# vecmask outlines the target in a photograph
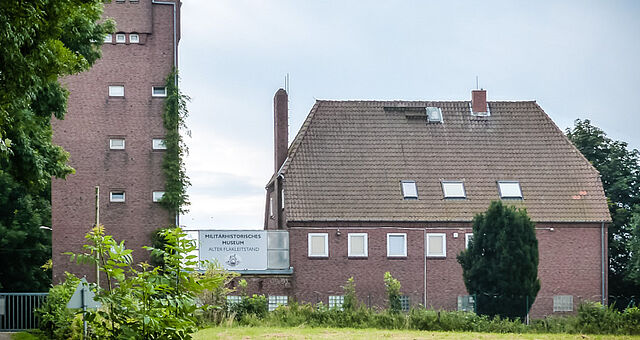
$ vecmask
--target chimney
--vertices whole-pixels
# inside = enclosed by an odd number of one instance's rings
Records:
[[[288,95],[286,91],[281,88],[276,93],[274,97],[274,172],[278,171],[286,159],[288,152]]]
[[[472,112],[475,113],[483,113],[487,112],[486,90],[482,89],[480,90],[472,90]]]

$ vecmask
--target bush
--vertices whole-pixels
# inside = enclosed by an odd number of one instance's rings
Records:
[[[260,319],[264,319],[267,314],[268,310],[267,298],[263,295],[258,295],[254,294],[253,296],[243,296],[241,301],[230,306],[230,311],[234,313],[239,322],[246,322],[246,318],[251,315],[256,318]]]
[[[49,293],[45,301],[40,308],[36,309],[35,314],[40,321],[39,328],[45,335],[51,339],[70,339],[73,335],[73,331],[72,324],[75,316],[73,311],[66,307],[68,302],[75,291],[80,280],[72,274],[65,272],[65,282],[50,288]]]

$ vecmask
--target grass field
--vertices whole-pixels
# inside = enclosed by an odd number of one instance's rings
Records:
[[[338,340],[357,339],[404,339],[408,340],[419,339],[442,339],[455,340],[460,339],[464,340],[523,339],[539,340],[572,339],[580,340],[587,339],[591,340],[600,339],[633,339],[640,340],[640,336],[585,335],[551,334],[506,334],[459,332],[438,332],[395,330],[361,329],[311,328],[302,327],[290,328],[250,327],[215,327],[202,330],[193,335],[193,340],[216,339],[332,339]]]

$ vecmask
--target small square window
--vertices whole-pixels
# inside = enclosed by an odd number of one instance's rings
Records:
[[[348,233],[348,257],[368,257],[368,238],[366,233]]]
[[[113,138],[109,140],[110,149],[125,149],[125,139],[123,138]]]
[[[103,41],[105,42],[103,43],[112,43],[113,41],[113,35],[111,34],[106,34],[106,36],[105,36]]]
[[[110,194],[110,202],[125,202],[125,192],[123,191],[111,191]]]
[[[518,198],[522,199],[523,198],[520,185],[518,181],[498,181],[499,194],[501,198]]]
[[[446,234],[442,233],[427,233],[427,257],[446,257]]]
[[[152,201],[155,202],[160,202],[160,201],[163,197],[165,193],[164,191],[154,191],[152,194]]]
[[[387,233],[387,257],[407,257],[407,246],[406,241],[407,233]]]
[[[572,312],[573,310],[573,296],[571,295],[556,295],[554,296],[553,297],[553,312]]]
[[[442,181],[442,187],[443,193],[445,198],[466,198],[466,194],[463,182],[459,181]]]
[[[167,90],[165,86],[153,86],[152,89],[152,97],[166,97],[167,95]]]
[[[286,306],[288,302],[288,297],[286,296],[269,296],[268,299],[268,310],[270,311],[274,311],[277,307],[281,305],[285,305]]]
[[[399,297],[400,301],[400,306],[402,311],[404,312],[408,312],[410,309],[410,300],[409,296],[403,295]]]
[[[342,310],[343,308],[344,300],[344,296],[342,295],[338,296],[329,296],[328,299],[328,307],[331,308],[336,308]]]
[[[404,199],[417,199],[418,195],[416,183],[415,181],[401,181],[402,189],[402,191]]]
[[[110,85],[108,88],[108,92],[110,97],[124,97],[124,86],[122,85]]]
[[[125,43],[126,41],[126,35],[123,33],[119,33],[117,34],[116,35],[116,43]]]
[[[308,233],[308,257],[328,257],[328,233]]]
[[[166,150],[165,140],[163,139],[153,139],[152,142],[152,149],[155,150]]]
[[[230,306],[238,304],[242,301],[242,296],[237,296],[227,295],[226,299],[227,301],[227,305]]]
[[[138,44],[140,40],[139,39],[139,35],[137,34],[129,34],[129,42],[133,44]]]
[[[469,247],[469,245],[473,238],[473,233],[466,233],[465,236],[465,249],[468,249]]]

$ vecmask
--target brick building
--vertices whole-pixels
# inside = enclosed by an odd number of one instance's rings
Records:
[[[77,172],[64,180],[52,179],[53,277],[54,283],[64,279],[64,271],[86,274],[88,278],[95,278],[95,271],[69,263],[69,257],[60,253],[70,251],[79,251],[85,242],[84,236],[95,224],[95,185],[100,187],[99,201],[100,223],[118,240],[125,240],[127,248],[134,249],[134,261],[141,261],[148,257],[142,246],[150,244],[150,234],[156,229],[169,224],[172,218],[157,202],[164,190],[165,181],[162,168],[164,130],[162,116],[166,94],[165,81],[177,61],[177,47],[180,35],[179,12],[180,0],[159,1],[151,0],[115,0],[105,4],[104,16],[116,20],[116,33],[106,36],[102,50],[102,56],[89,71],[66,78],[63,82],[70,92],[66,118],[53,123],[54,133],[53,140],[70,153],[70,164]]]
[[[508,102],[487,102],[485,90],[472,91],[472,101],[445,102],[434,101],[317,101],[291,145],[287,148],[287,93],[280,89],[274,98],[275,132],[275,171],[266,188],[265,230],[288,230],[292,273],[288,281],[290,288],[276,292],[304,302],[321,302],[331,305],[340,299],[347,278],[354,276],[360,300],[371,305],[386,306],[383,273],[389,271],[401,282],[405,304],[422,304],[430,308],[455,310],[467,294],[456,257],[472,234],[471,223],[475,214],[485,211],[493,199],[525,209],[535,223],[539,245],[539,274],[541,289],[531,311],[533,317],[573,311],[582,300],[606,302],[607,228],[610,218],[599,174],[534,101]]]

